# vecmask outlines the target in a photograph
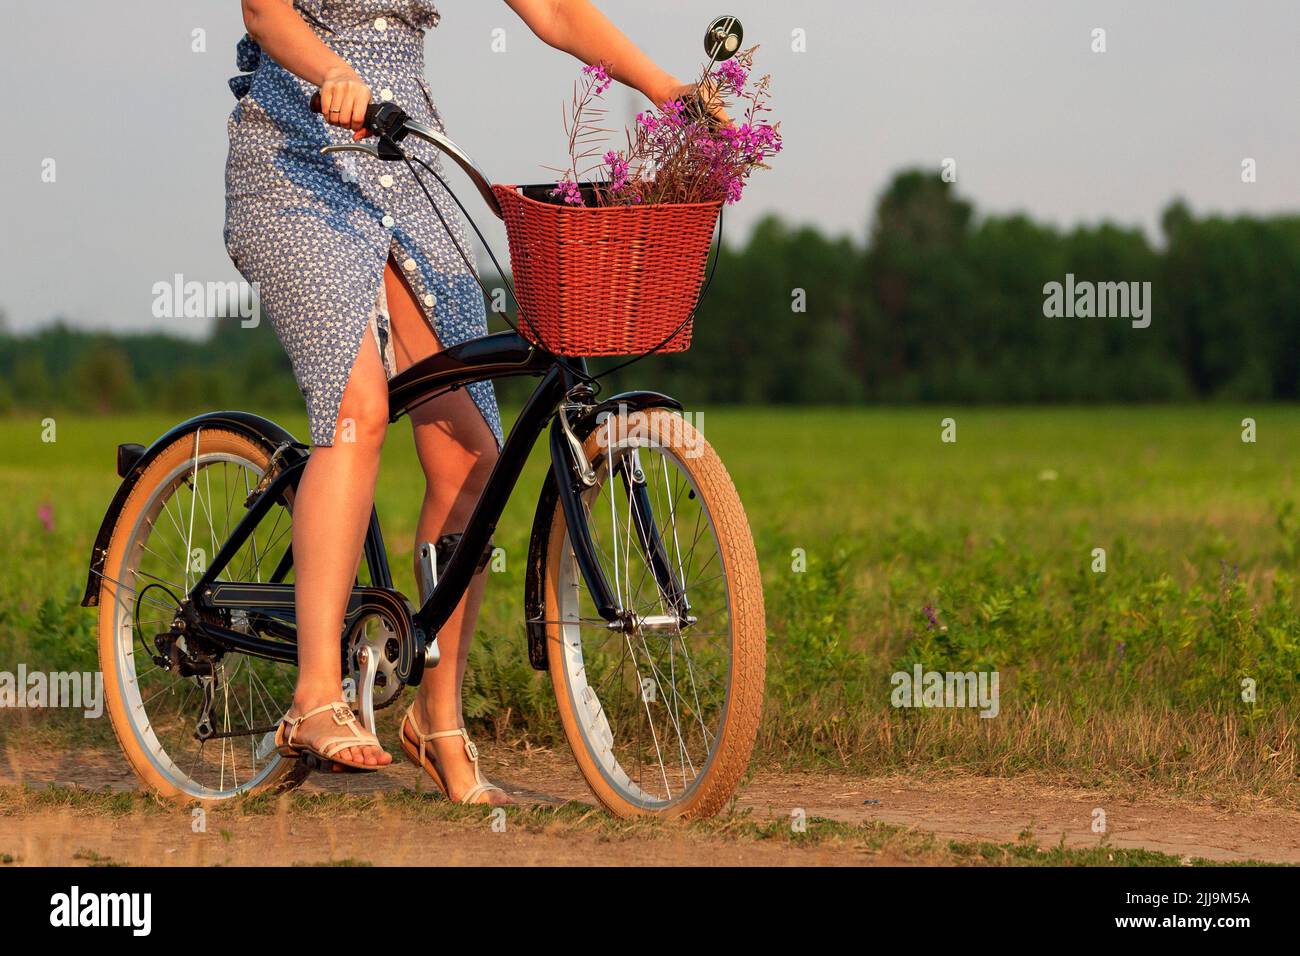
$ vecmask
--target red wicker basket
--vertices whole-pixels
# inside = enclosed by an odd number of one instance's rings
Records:
[[[649,351],[682,326],[658,351],[680,352],[690,347],[693,320],[683,324],[697,303],[721,202],[600,207],[565,206],[526,197],[515,185],[496,185],[492,188],[501,206],[511,254],[514,287],[523,313],[519,331],[543,348],[562,356],[629,355]]]

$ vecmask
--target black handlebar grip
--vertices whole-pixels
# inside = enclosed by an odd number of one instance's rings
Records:
[[[371,103],[367,107],[365,115],[365,127],[373,130],[376,118],[381,107],[380,104]],[[322,113],[322,107],[321,96],[319,91],[312,95],[310,102],[310,108],[313,113]]]

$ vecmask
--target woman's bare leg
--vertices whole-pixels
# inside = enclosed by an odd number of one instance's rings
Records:
[[[411,414],[417,453],[426,477],[426,490],[417,527],[416,541],[436,542],[441,535],[463,531],[498,455],[495,439],[469,395],[461,389],[427,402]],[[425,733],[463,726],[461,691],[468,655],[485,587],[486,572],[476,575],[462,600],[438,635],[442,663],[425,673],[415,704],[416,719]],[[399,370],[442,349],[440,344],[424,318],[411,293],[389,261],[385,279],[395,353]],[[471,789],[478,782],[459,737],[431,741],[452,800]],[[499,804],[512,802],[501,791],[488,791],[480,801]]]
[[[342,683],[340,645],[345,608],[352,587],[371,511],[381,451],[388,424],[387,381],[373,335],[368,331],[363,339],[343,397],[333,446],[313,448],[295,497],[293,513],[293,550],[299,672],[292,711],[297,714],[340,699]],[[327,712],[305,721],[295,735],[295,742],[310,743],[319,736],[345,733]],[[391,756],[378,747],[348,748],[338,754],[342,759],[379,766],[391,763]]]

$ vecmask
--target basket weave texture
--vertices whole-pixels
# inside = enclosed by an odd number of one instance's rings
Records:
[[[721,202],[584,207],[544,203],[524,196],[516,185],[494,185],[507,231],[515,291],[523,314],[520,329],[524,336],[547,350],[562,356],[631,355],[651,350],[687,319],[697,303]],[[688,322],[658,351],[677,352],[690,348],[694,320]]]

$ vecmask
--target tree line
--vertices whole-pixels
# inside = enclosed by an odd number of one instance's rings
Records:
[[[868,232],[860,238],[827,236],[812,226],[791,226],[772,216],[760,222],[744,242],[723,245],[713,282],[695,320],[693,348],[616,373],[614,385],[642,385],[673,392],[688,402],[776,404],[1110,402],[1206,400],[1295,400],[1300,385],[1300,216],[1198,217],[1179,201],[1162,213],[1158,245],[1140,229],[1104,224],[1062,230],[1021,215],[977,216],[974,206],[931,172],[906,171],[896,176],[878,200]],[[104,413],[148,408],[183,412],[219,406],[269,411],[301,406],[289,364],[267,322],[247,330],[236,320],[219,320],[203,342],[156,333],[96,334],[57,324],[23,336],[0,331],[0,409],[63,407]],[[1147,289],[1145,321],[1113,313],[1119,291],[1136,294]],[[1081,296],[1062,307],[1061,290],[1097,290],[1092,306]],[[506,400],[521,398],[526,383],[504,385]]]

